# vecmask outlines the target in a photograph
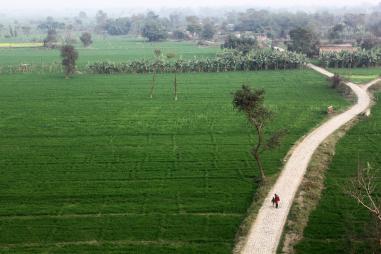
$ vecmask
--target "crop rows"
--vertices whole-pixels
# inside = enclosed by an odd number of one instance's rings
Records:
[[[243,116],[233,111],[231,93],[247,80],[253,86],[266,88],[268,106],[274,111],[276,118],[267,131],[288,127],[289,134],[279,149],[263,155],[267,175],[278,173],[284,156],[293,143],[324,118],[326,105],[333,105],[339,110],[349,104],[329,89],[325,79],[309,71],[266,71],[254,73],[179,74],[179,101],[173,101],[172,75],[159,75],[153,99],[149,99],[151,75],[79,75],[67,81],[58,75],[17,74],[0,76],[0,215],[0,252],[39,252],[70,253],[77,252],[182,253],[230,253],[233,247],[235,234],[245,215],[257,187],[252,179],[256,174],[255,165],[248,151],[255,138]]]
[[[115,37],[105,40],[101,37],[95,37],[93,46],[84,49],[81,44],[74,44],[79,52],[79,58],[77,64],[79,68],[86,66],[90,62],[102,61],[125,62],[130,60],[145,59],[151,59],[155,58],[154,49],[161,49],[164,56],[169,53],[175,54],[177,58],[188,59],[196,57],[209,57],[213,56],[220,51],[220,47],[199,47],[193,42],[171,42],[149,43],[139,40],[126,37]],[[34,69],[47,71],[49,65],[59,64],[61,61],[58,49],[32,48],[0,48],[0,66],[2,66],[3,72],[11,66],[18,66],[21,64],[31,64]],[[8,44],[13,42],[4,42]]]

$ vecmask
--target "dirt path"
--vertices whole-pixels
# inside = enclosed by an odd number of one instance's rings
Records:
[[[313,131],[296,146],[292,154],[288,160],[277,181],[271,190],[261,207],[255,221],[251,227],[245,243],[241,251],[242,254],[265,254],[276,253],[277,249],[289,211],[292,205],[295,194],[299,187],[311,158],[314,152],[323,141],[342,126],[369,108],[371,101],[370,96],[367,91],[368,88],[380,80],[376,80],[364,86],[359,86],[349,82],[347,86],[351,88],[358,98],[357,103],[348,110],[343,113],[332,118]],[[281,200],[279,209],[272,208],[271,199],[275,192],[279,194]],[[319,67],[309,64],[308,67],[328,77],[332,77],[333,74]]]

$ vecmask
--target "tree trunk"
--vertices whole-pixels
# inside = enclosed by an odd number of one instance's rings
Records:
[[[258,137],[258,142],[256,146],[253,150],[252,153],[256,160],[260,175],[261,180],[262,184],[265,180],[265,175],[263,165],[260,156],[260,152],[259,152],[263,142],[263,135],[261,126],[255,125]]]
[[[260,177],[262,184],[265,180],[265,176],[263,166],[261,161],[260,156],[258,151],[254,150],[253,152],[253,156],[254,156],[257,163],[258,168],[259,168]]]

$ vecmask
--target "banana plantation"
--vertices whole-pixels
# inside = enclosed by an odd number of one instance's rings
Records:
[[[87,66],[87,70],[92,73],[104,74],[121,73],[170,73],[177,72],[181,73],[192,72],[219,72],[242,71],[272,70],[285,69],[293,69],[300,68],[308,61],[305,55],[287,51],[283,52],[268,49],[266,50],[262,50],[250,51],[247,55],[237,51],[226,51],[217,55],[213,58],[195,58],[187,60],[181,59],[174,60],[161,58],[153,60],[138,60],[122,63],[117,63],[105,61],[92,63]]]
[[[330,52],[320,55],[319,60],[321,66],[332,68],[344,68],[367,67],[373,67],[381,65],[381,50],[359,50],[361,51],[351,52],[344,51],[342,52]]]

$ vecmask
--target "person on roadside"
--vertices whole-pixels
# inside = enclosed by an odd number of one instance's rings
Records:
[[[280,200],[280,197],[276,194],[275,193],[273,200],[274,198],[275,207],[278,208]]]

